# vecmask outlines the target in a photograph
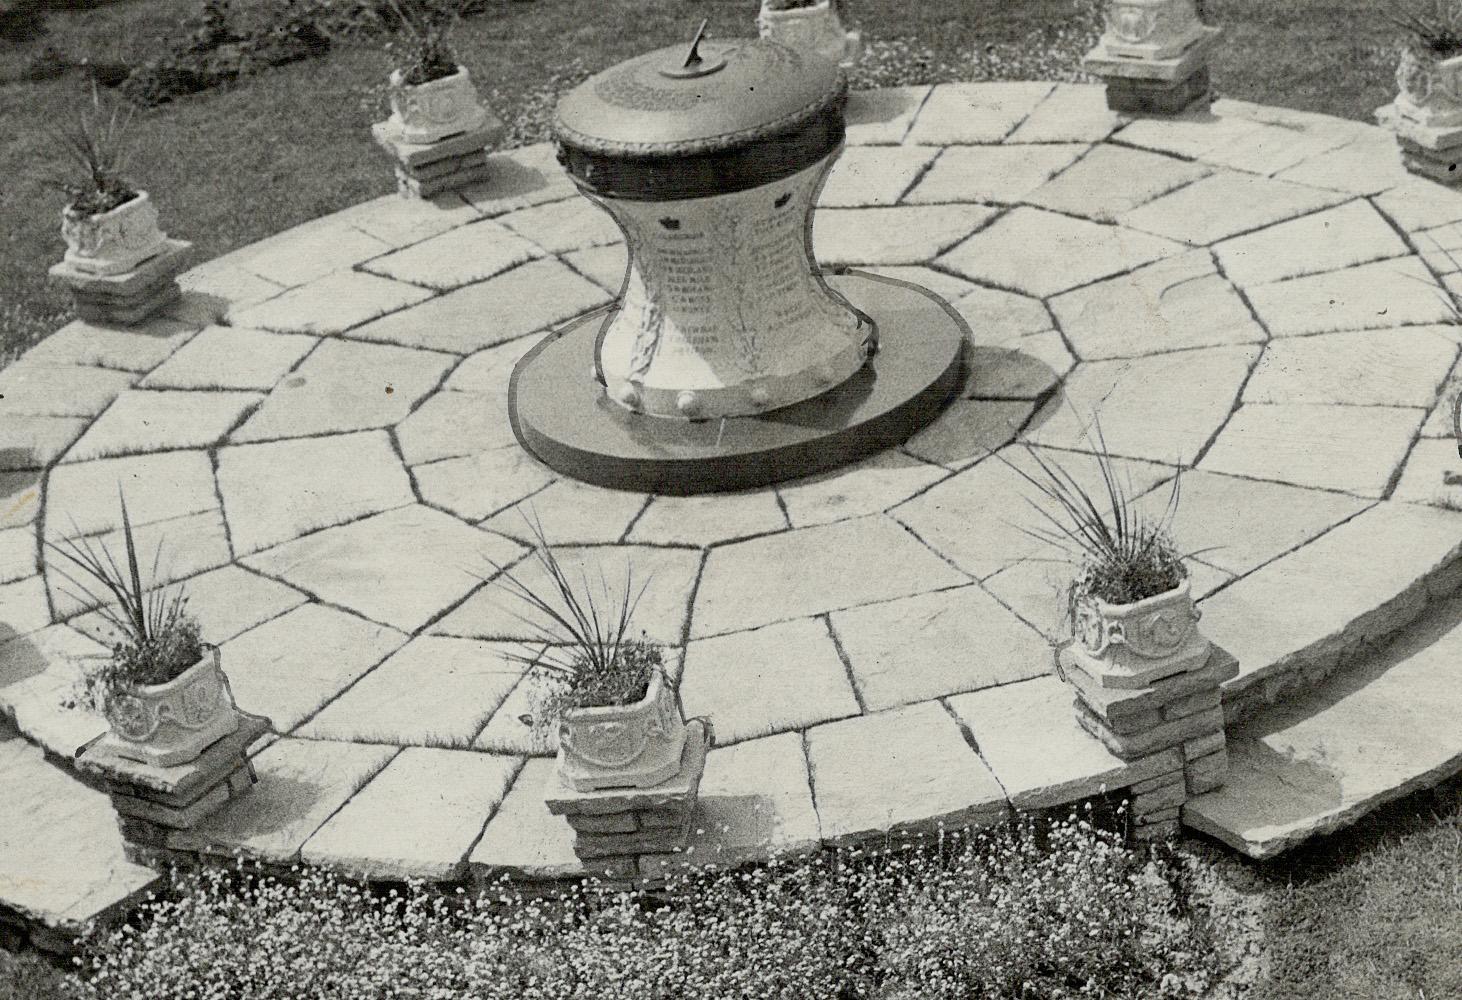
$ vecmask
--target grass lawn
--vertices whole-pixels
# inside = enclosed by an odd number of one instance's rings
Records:
[[[392,189],[391,172],[370,141],[368,125],[384,116],[386,59],[378,50],[339,44],[324,58],[264,72],[225,91],[189,97],[138,115],[133,124],[132,179],[155,194],[165,231],[194,242],[199,261]],[[41,185],[57,161],[46,128],[86,93],[80,72],[38,82],[22,78],[26,65],[47,45],[74,61],[135,63],[160,53],[162,40],[177,33],[181,0],[96,0],[94,8],[54,10],[44,36],[0,42],[0,118],[8,124],[0,151],[0,210],[6,218],[6,239],[0,243],[0,366],[69,319],[67,294],[46,282],[45,269],[60,256],[58,215],[63,197]],[[754,0],[505,0],[459,26],[456,42],[465,62],[517,143],[540,140],[555,94],[588,74],[647,49],[685,39],[702,16],[721,37],[753,33]],[[1216,86],[1229,96],[1364,119],[1389,96],[1394,55],[1388,30],[1369,12],[1376,0],[1212,0],[1210,8],[1229,33],[1213,67]],[[866,84],[936,79],[1072,77],[1092,34],[1098,0],[849,0],[853,18],[863,29],[871,50],[860,81]]]

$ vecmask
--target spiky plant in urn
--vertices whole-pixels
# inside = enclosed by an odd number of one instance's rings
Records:
[[[851,68],[859,56],[862,42],[861,32],[847,28],[844,19],[844,6],[841,0],[763,0],[757,22],[760,35],[795,48],[814,52],[847,68]]]
[[[53,179],[50,184],[66,194],[68,201],[61,213],[61,233],[67,247],[62,263],[87,275],[113,276],[127,273],[164,250],[168,243],[158,224],[158,212],[147,191],[134,188],[123,176],[127,158],[126,132],[132,112],[119,104],[107,109],[94,87],[89,106],[79,109],[72,120],[54,131],[54,139],[76,170],[72,176]]]
[[[1067,609],[1073,637],[1062,664],[1076,667],[1105,688],[1141,689],[1168,677],[1197,669],[1207,661],[1212,647],[1196,627],[1200,617],[1192,596],[1185,558],[1173,541],[1170,529],[1180,501],[1180,476],[1174,476],[1165,505],[1155,513],[1134,500],[1130,485],[1113,463],[1098,424],[1093,433],[1098,473],[1093,487],[1048,456],[1027,448],[1033,471],[1006,461],[1040,496],[1036,508],[1045,523],[1026,532],[1071,557],[1080,565],[1067,593]]]
[[[399,124],[402,140],[409,143],[428,144],[479,128],[488,118],[466,67],[458,62],[449,37],[460,17],[466,0],[389,0],[402,33],[387,47],[396,64],[389,77],[389,92],[393,121]]]
[[[80,703],[101,713],[109,723],[110,750],[118,756],[165,768],[196,760],[206,748],[239,728],[240,720],[226,675],[222,672],[219,648],[203,643],[198,622],[188,612],[185,591],[144,586],[130,516],[123,496],[120,500],[125,559],[120,566],[105,543],[77,536],[46,546],[64,561],[52,568],[76,590],[69,595],[82,604],[94,606],[116,635],[111,657],[83,679]],[[161,542],[151,570],[155,579],[161,557]]]
[[[1408,0],[1385,11],[1386,18],[1402,30],[1406,37],[1396,75],[1399,92],[1393,107],[1402,118],[1428,127],[1453,127],[1462,125],[1462,4],[1454,0]]]
[[[557,774],[568,787],[580,791],[657,786],[679,773],[688,733],[676,687],[666,672],[661,648],[632,633],[632,619],[647,584],[636,586],[632,569],[628,564],[622,585],[610,584],[602,572],[594,585],[586,571],[575,579],[561,563],[537,519],[528,521],[535,543],[535,563],[528,565],[533,577],[495,565],[490,579],[525,606],[518,618],[535,636],[535,641],[509,657],[522,665],[534,685],[532,723],[540,735],[557,730]]]

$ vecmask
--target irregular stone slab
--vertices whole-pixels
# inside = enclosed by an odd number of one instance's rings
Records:
[[[1145,149],[1154,150],[1189,159],[1199,159],[1211,150],[1243,141],[1266,130],[1265,123],[1255,121],[1243,116],[1234,115],[1220,116],[1205,108],[1197,108],[1179,116],[1164,118],[1139,118],[1124,126],[1116,135],[1116,141]]]
[[[1455,680],[1456,665],[1462,653],[1462,604],[1454,600],[1437,608],[1379,656],[1307,694],[1267,709],[1228,735],[1229,778],[1224,788],[1188,801],[1183,809],[1183,824],[1219,839],[1252,858],[1269,858],[1313,837],[1338,831],[1383,804],[1442,781],[1462,770],[1462,737],[1456,724],[1462,703]]]
[[[21,733],[60,759],[71,760],[79,750],[107,730],[107,723],[100,715],[82,706],[67,707],[79,692],[84,677],[102,665],[110,656],[110,649],[66,625],[49,625],[19,636],[8,630],[0,617],[0,715],[7,716]]]
[[[917,204],[984,202],[1016,203],[1073,164],[1088,148],[1085,144],[1049,143],[1050,144],[953,147],[945,149],[931,168],[908,194],[905,200]]]
[[[410,465],[417,465],[442,459],[464,457],[517,445],[508,416],[506,388],[501,391],[472,392],[442,391],[434,394],[397,426],[396,435],[404,460]]]
[[[1251,288],[1246,291],[1257,315],[1275,337],[1348,330],[1445,323],[1451,315],[1440,289],[1418,257],[1408,257],[1357,266],[1349,269]]]
[[[340,333],[384,315],[424,301],[433,295],[430,291],[413,285],[355,271],[339,271],[292,289],[258,304],[228,311],[230,325],[253,327],[285,333],[329,334]]]
[[[1007,137],[1054,90],[1051,83],[1000,82],[996,83],[964,83],[944,84],[935,88],[923,105],[906,139],[910,143],[946,146],[973,143],[998,143]]]
[[[1388,406],[1431,407],[1443,383],[1457,358],[1456,342],[1423,326],[1386,330],[1346,332],[1277,340],[1268,345],[1243,393],[1245,402],[1292,403],[1327,403]]]
[[[896,144],[902,142],[920,108],[932,89],[929,85],[860,90],[850,93],[845,113],[847,143],[851,146],[863,144]]]
[[[890,513],[936,552],[970,575],[983,579],[1016,562],[1033,557],[1052,557],[1056,552],[1032,538],[1023,530],[1041,524],[1026,498],[1036,499],[1036,489],[998,458],[991,457],[947,479]],[[1129,495],[1139,495],[1170,476],[1173,470],[1162,465],[1116,459],[1114,469],[1130,483]],[[1056,461],[1088,491],[1102,490],[1100,474],[1095,458],[1086,455],[1040,453],[1044,459]],[[1000,453],[1019,468],[1036,475],[1036,465],[1021,447],[1011,447]]]
[[[407,638],[398,631],[335,609],[308,603],[245,632],[221,645],[222,664],[240,708],[269,718],[278,732],[290,732],[405,642]]]
[[[512,562],[523,551],[519,545],[499,535],[475,529],[446,514],[418,505],[409,505],[315,533],[247,558],[245,564],[269,575],[279,577],[331,603],[351,609],[371,619],[412,633],[454,605],[493,571],[491,565]]]
[[[1376,197],[1373,204],[1409,232],[1425,229],[1462,220],[1462,192],[1435,183],[1429,180],[1408,175],[1406,180]]]
[[[42,473],[37,470],[0,472],[0,528],[18,527],[30,524],[35,520],[41,505],[41,489]]]
[[[61,466],[51,472],[46,488],[46,537],[52,539],[85,535],[92,536],[121,529],[122,525],[119,491],[125,496],[130,520],[135,527],[218,509],[212,465],[204,451],[180,451],[156,455],[113,458]]]
[[[1020,810],[1048,809],[1131,786],[1182,766],[1182,759],[1175,750],[1128,766],[1082,729],[1074,717],[1072,689],[1052,675],[949,698],[949,706],[969,730],[982,756],[1007,794],[1013,807]],[[1032,733],[1041,733],[1040,740],[1032,740]]]
[[[945,469],[894,451],[880,453],[858,463],[825,473],[780,484],[777,489],[792,527],[801,528],[879,513],[904,501],[948,475]]]
[[[927,462],[932,462],[949,469],[964,468],[1013,442],[1028,422],[1038,404],[1032,400],[958,399],[948,405],[938,418],[901,445],[902,450]]]
[[[576,251],[563,255],[561,259],[576,271],[607,291],[619,295],[625,283],[628,261],[628,252],[623,242]]]
[[[242,556],[290,540],[304,533],[414,502],[409,478],[384,431],[226,447],[218,451],[218,490],[223,500],[235,551]]]
[[[156,367],[198,331],[199,327],[169,319],[156,318],[126,329],[97,326],[79,320],[73,321],[47,337],[25,354],[27,363],[60,365],[64,364],[102,367],[141,373]]]
[[[1425,438],[1456,438],[1456,430],[1454,426],[1457,398],[1462,392],[1462,362],[1459,362],[1443,385],[1438,395],[1438,399],[1423,425],[1421,436]],[[1445,328],[1426,328],[1428,332],[1446,335],[1449,331]],[[3,502],[4,492],[0,486],[0,502]]]
[[[819,194],[818,205],[829,207],[887,206],[895,204],[923,173],[941,150],[937,147],[905,146],[855,146],[849,147],[840,155]]]
[[[758,491],[707,496],[671,496],[655,497],[636,520],[627,537],[628,542],[658,545],[687,545],[703,547],[735,539],[781,531],[788,527],[788,520],[775,490],[767,488]]]
[[[524,667],[507,656],[521,651],[516,644],[485,643],[477,640],[426,636],[413,639],[378,666],[301,728],[300,735],[308,738],[350,740],[399,745],[462,748],[470,745],[521,677]]]
[[[1316,187],[1329,188],[1357,195],[1372,196],[1388,190],[1411,178],[1402,163],[1399,148],[1394,135],[1379,130],[1355,137],[1345,145],[1313,156],[1276,174],[1279,179]]]
[[[534,261],[439,297],[429,303],[352,331],[353,338],[466,354],[553,326],[606,302],[610,295],[554,259]]]
[[[692,642],[687,647],[680,693],[687,717],[709,717],[719,744],[729,744],[772,734],[804,729],[810,725],[860,714],[860,707],[826,622],[820,618],[808,618]]]
[[[1126,357],[1190,348],[1262,342],[1267,337],[1233,286],[1219,274],[1208,252],[1195,251],[1156,262],[1126,274],[1055,297],[1050,304],[1077,353],[1086,361]]]
[[[614,543],[624,538],[637,517],[649,502],[649,498],[641,493],[604,489],[563,477],[536,494],[482,522],[483,527],[530,544],[535,542],[532,524],[538,522],[549,544],[554,546]]]
[[[994,776],[966,740],[957,723],[937,702],[927,702],[811,728],[805,738],[822,841],[837,844],[888,834],[990,825],[1002,820],[1007,812],[1006,798]]]
[[[884,208],[824,209],[816,213],[813,239],[817,260],[824,264],[905,264],[924,263],[966,238],[996,215],[995,209],[972,205],[949,205],[945,206],[901,206]]]
[[[1045,297],[1120,273],[1180,251],[1179,243],[1028,207],[1018,207],[940,258],[938,262],[959,274],[1038,297]]]
[[[330,340],[324,343],[266,397],[255,413],[230,438],[236,443],[287,438],[388,426],[402,420],[417,402],[436,389],[454,361],[449,355],[390,346]]]
[[[1031,442],[1055,447],[1079,449],[1090,445],[1090,426],[1098,418],[1106,446],[1112,454],[1177,464],[1192,464],[1228,419],[1240,391],[1261,350],[1257,345],[1197,349],[1132,359],[1095,362],[1082,365],[1066,379],[1061,396],[1050,401],[1025,436]]]
[[[163,586],[230,563],[232,556],[221,511],[214,508],[204,512],[144,525],[134,525],[134,538],[140,562],[147,566],[147,585]],[[68,560],[51,552],[45,557],[54,615],[61,619],[98,606],[104,594],[94,585],[89,588],[95,597],[82,592],[57,572],[58,568],[79,579],[74,567]],[[119,565],[125,565],[126,542],[121,530],[87,538],[95,551],[107,550]],[[160,552],[156,570],[152,571],[152,560]]]
[[[210,447],[220,441],[262,397],[258,393],[225,391],[129,390],[122,393],[112,405],[67,452],[66,461],[73,462],[120,455]]]
[[[1333,118],[1316,117],[1302,125],[1292,122],[1281,125],[1270,123],[1233,142],[1213,147],[1203,153],[1201,159],[1209,163],[1247,172],[1271,176],[1313,158],[1322,157],[1355,140],[1365,127]]]
[[[1021,296],[999,293],[989,289],[982,289],[966,280],[926,266],[916,265],[868,265],[857,270],[913,283],[952,303],[962,296],[971,295],[979,291],[987,291],[993,294],[1008,295],[1009,299],[1028,304],[1032,303],[1039,308],[1039,303]]]
[[[39,564],[35,532],[28,527],[0,529],[0,583],[7,583],[33,575],[39,571]]]
[[[444,881],[459,879],[465,871],[466,856],[509,787],[521,762],[517,759],[466,751],[407,747],[304,843],[300,860],[310,864],[327,865],[363,878]]]
[[[583,874],[584,869],[573,849],[574,832],[564,819],[549,813],[544,801],[544,790],[553,774],[554,762],[549,759],[530,759],[525,762],[499,807],[488,822],[481,838],[468,858],[472,875],[482,878],[505,872],[528,878],[552,879],[573,877]]]
[[[91,788],[44,759],[41,749],[29,744],[7,728],[0,726],[0,795],[6,803],[7,820],[0,832],[0,902],[12,913],[69,937],[80,933],[87,922],[124,909],[159,882],[159,877],[149,869],[129,862],[123,857],[123,844],[109,800],[104,793]]]
[[[1014,143],[1081,142],[1098,142],[1108,136],[1120,126],[1124,118],[1107,106],[1105,88],[1097,85],[1060,83],[1051,92],[1009,136],[1008,141]]]
[[[960,292],[957,298],[951,298],[951,304],[969,324],[975,345],[1005,345],[1028,336],[1054,329],[1054,321],[1044,305],[1039,300],[1002,290],[966,286],[967,290]]]
[[[831,620],[863,704],[870,712],[1038,676],[1051,671],[1055,662],[1048,642],[977,586],[971,585],[833,613]]]
[[[1462,458],[1453,439],[1421,439],[1414,445],[1392,496],[1395,499],[1429,504],[1455,511],[1462,510]]]
[[[698,638],[962,584],[967,580],[887,517],[871,516],[734,543],[711,550],[696,596],[691,635]]]
[[[1177,511],[1172,523],[1172,532],[1181,551],[1197,553],[1203,561],[1238,575],[1246,573],[1294,549],[1368,508],[1369,502],[1342,494],[1192,470],[1182,473]],[[1153,519],[1160,517],[1172,493],[1169,485],[1159,486],[1138,501],[1137,508]]]
[[[608,213],[599,208],[586,198],[580,196],[515,211],[500,217],[498,221],[550,253],[559,254],[590,247],[616,243],[624,240],[623,232]]]
[[[520,448],[510,446],[475,454],[414,466],[411,472],[423,502],[469,521],[480,521],[538,492],[557,478],[554,473]]]
[[[208,326],[141,382],[142,388],[268,390],[290,371],[319,342],[314,338],[298,335],[284,335],[237,327]]]
[[[570,580],[577,582],[586,575],[598,606],[605,607],[604,589],[609,590],[609,606],[615,607],[625,593],[626,572],[631,573],[631,593],[646,588],[635,609],[631,626],[632,634],[645,633],[650,641],[670,645],[680,644],[702,555],[697,551],[622,545],[617,547],[555,547],[554,556]],[[490,584],[473,595],[431,628],[434,633],[490,639],[540,640],[539,624],[558,630],[547,618],[513,595],[506,585]],[[540,559],[532,555],[509,569],[514,578],[536,593],[551,598],[556,607],[561,607]],[[602,571],[605,586],[599,585]]]
[[[355,265],[392,250],[392,245],[365,232],[337,214],[315,219],[250,245],[227,256],[228,263],[286,288],[304,285],[336,272],[346,272]]]
[[[1241,674],[1225,686],[1226,700],[1270,676],[1301,668],[1304,664],[1332,662],[1337,652],[1355,641],[1380,641],[1406,622],[1422,579],[1448,566],[1462,553],[1456,513],[1403,503],[1379,504],[1286,556],[1241,579],[1202,603],[1204,633],[1240,660]]]
[[[309,598],[292,588],[234,565],[229,565],[188,578],[182,586],[187,596],[189,613],[199,620],[204,641],[218,645],[265,621],[272,619],[306,602]],[[69,620],[70,625],[101,642],[110,643],[116,640],[115,631],[97,612]]]
[[[218,310],[219,317],[230,307],[241,309],[277,296],[285,290],[284,286],[267,280],[230,262],[225,258],[217,258],[192,268],[178,276],[177,281],[184,294],[184,304],[190,299],[199,299]]]
[[[1391,226],[1369,203],[1362,200],[1353,202],[1273,226],[1215,245],[1214,252],[1227,277],[1241,287],[1348,267],[1377,260],[1408,255],[1410,251]]]
[[[396,748],[353,743],[310,741],[287,738],[277,740],[252,759],[260,780],[250,793],[233,800],[192,830],[170,834],[168,847],[224,856],[240,855],[250,859],[283,864],[296,859],[303,844],[363,786],[399,752]]]
[[[1440,275],[1450,275],[1462,270],[1462,259],[1458,259],[1462,252],[1462,224],[1452,223],[1412,234],[1412,238],[1417,247],[1419,253],[1430,268]]]
[[[543,256],[543,249],[494,221],[481,220],[468,225],[460,226],[411,246],[377,258],[365,266],[368,271],[388,277],[440,290],[451,290],[473,282],[484,280],[534,258]]]
[[[92,417],[106,409],[119,393],[131,386],[137,377],[133,373],[89,366],[33,363],[27,357],[0,371],[0,417],[25,416],[53,416]]]
[[[40,469],[50,465],[60,458],[85,430],[89,421],[83,418],[48,416],[6,415],[0,430],[0,470]]]
[[[482,215],[492,217],[514,209],[575,196],[578,190],[556,159],[555,147],[550,143],[541,143],[530,146],[489,155],[489,177],[482,182],[462,189],[456,193]]]
[[[455,195],[431,199],[403,198],[395,193],[357,204],[336,214],[336,218],[394,247],[411,245],[478,219],[480,214]]]
[[[1209,175],[1212,171],[1205,166],[1137,149],[1102,144],[1093,148],[1090,153],[1058,176],[1028,193],[1023,200],[1040,207],[1105,222],[1115,221],[1118,216],[1173,190]]]
[[[820,836],[801,739],[797,734],[788,733],[712,749],[707,758],[690,839],[683,855],[642,857],[640,875],[651,879],[692,867],[732,866],[742,862],[773,857],[784,858],[808,853],[820,847]]]
[[[1121,215],[1118,221],[1134,229],[1201,246],[1313,212],[1345,200],[1341,193],[1245,174],[1222,171],[1186,186]]]
[[[1234,413],[1200,464],[1204,470],[1346,492],[1365,497],[1383,496],[1394,473],[1404,459],[1423,418],[1425,411],[1390,407],[1245,403]]]
[[[981,585],[1023,621],[1030,625],[1049,641],[1060,642],[1069,637],[1070,631],[1067,591],[1077,572],[1076,565],[1053,559],[1028,559],[1011,565],[982,581]]]
[[[557,731],[542,719],[544,707],[545,675],[543,670],[525,668],[519,664],[523,668],[518,680],[471,746],[480,751],[529,757],[554,757],[558,749]],[[502,644],[503,649],[513,649],[522,656],[539,656],[545,649],[539,644],[521,642]]]

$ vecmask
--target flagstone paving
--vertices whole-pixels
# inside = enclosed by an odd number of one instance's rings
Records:
[[[1462,583],[1462,489],[1443,478],[1462,469],[1449,424],[1462,340],[1440,293],[1454,273],[1462,195],[1405,175],[1392,137],[1371,126],[1228,101],[1183,119],[1130,121],[1106,110],[1098,87],[1025,83],[902,88],[854,95],[847,152],[825,189],[814,237],[823,263],[855,265],[930,287],[970,323],[972,367],[947,413],[901,447],[832,473],[722,497],[655,497],[574,483],[520,450],[505,413],[512,366],[549,329],[608,303],[621,285],[625,254],[617,228],[572,189],[546,144],[496,155],[493,180],[430,203],[383,197],[200,266],[181,279],[188,293],[171,315],[122,332],[72,322],[0,374],[0,704],[25,736],[66,757],[105,725],[60,707],[81,658],[103,653],[100,616],[69,589],[43,539],[119,539],[118,486],[147,545],[168,544],[166,579],[189,578],[193,603],[245,709],[269,715],[282,737],[255,756],[260,786],[173,847],[287,862],[303,857],[381,878],[581,874],[568,828],[541,803],[553,744],[531,730],[532,684],[511,654],[537,635],[505,591],[484,581],[504,564],[533,579],[531,517],[574,567],[649,581],[637,623],[681,671],[686,710],[714,722],[694,856],[728,862],[958,823],[980,823],[1144,781],[1076,727],[1064,688],[1051,676],[1064,568],[1030,538],[1023,441],[1090,483],[1093,415],[1143,504],[1161,504],[1182,464],[1184,504],[1176,524],[1209,634],[1242,664],[1225,695],[1231,722],[1306,688],[1357,650],[1397,632]],[[85,905],[94,883],[54,886],[56,913]]]

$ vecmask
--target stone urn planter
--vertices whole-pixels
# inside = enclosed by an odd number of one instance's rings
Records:
[[[803,6],[791,6],[784,0],[764,0],[757,20],[760,36],[800,51],[813,52],[846,68],[855,64],[861,49],[861,32],[846,29],[834,0],[823,0]]]
[[[647,788],[667,781],[680,771],[688,730],[677,693],[660,667],[654,670],[643,698],[633,704],[564,709],[560,722],[557,770],[565,785],[580,792],[614,788]]]
[[[207,747],[238,729],[240,718],[226,677],[222,670],[219,648],[207,645],[200,660],[168,683],[139,686],[112,693],[103,712],[115,737],[114,752],[119,756],[165,768],[195,761]]]
[[[406,84],[403,70],[397,69],[390,74],[390,100],[393,121],[399,124],[402,141],[413,144],[432,144],[452,136],[479,128],[487,118],[467,69],[458,63],[456,73],[418,84]]]
[[[1092,596],[1077,597],[1074,607],[1073,640],[1070,651],[1071,661],[1105,688],[1134,689],[1150,686],[1153,682],[1199,668],[1210,657],[1211,645],[1196,627],[1201,615],[1194,603],[1187,578],[1180,585],[1164,593],[1129,604],[1113,605]]]
[[[1399,92],[1394,104],[1395,110],[1402,118],[1426,127],[1448,128],[1462,125],[1462,54],[1444,58],[1424,49],[1409,46],[1403,51],[1396,75]]]
[[[133,271],[138,265],[161,252],[166,246],[166,238],[159,228],[156,208],[146,191],[138,191],[135,196],[110,210],[95,214],[85,214],[70,206],[62,210],[61,234],[67,245],[64,263],[77,271],[92,275],[113,276]]]
[[[1112,55],[1157,60],[1177,57],[1206,36],[1195,0],[1117,0],[1107,7],[1105,46]]]

